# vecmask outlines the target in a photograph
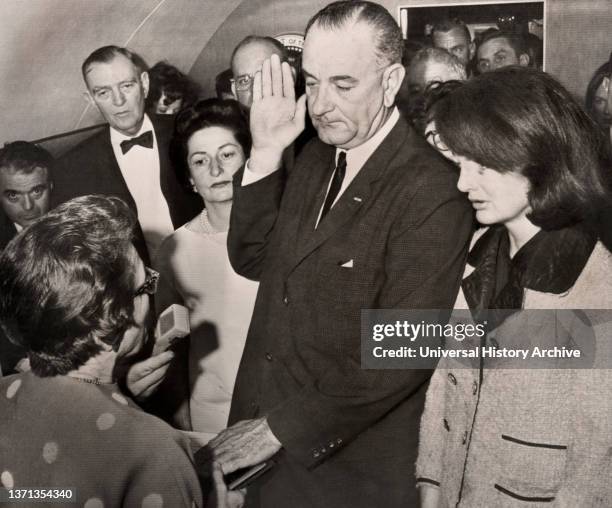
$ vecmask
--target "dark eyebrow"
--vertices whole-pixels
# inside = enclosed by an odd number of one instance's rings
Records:
[[[504,54],[508,52],[507,51],[505,48],[500,48],[499,50],[495,52],[494,56],[496,56],[500,54]]]

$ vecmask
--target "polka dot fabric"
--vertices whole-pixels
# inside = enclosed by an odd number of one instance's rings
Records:
[[[187,439],[162,421],[143,412],[114,385],[95,385],[64,376],[39,378],[30,373],[0,378],[0,485],[5,488],[16,488],[35,485],[47,488],[75,488],[78,496],[78,505],[87,508],[112,508],[120,506],[150,508],[202,506],[202,496]]]

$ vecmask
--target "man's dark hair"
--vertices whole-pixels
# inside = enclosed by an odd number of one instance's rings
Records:
[[[529,49],[524,37],[520,34],[516,32],[503,31],[493,28],[491,28],[482,33],[478,43],[478,47],[482,46],[485,43],[498,38],[503,38],[507,41],[509,45],[514,51],[517,57],[524,55],[530,56]]]
[[[211,98],[200,101],[191,107],[180,112],[176,119],[174,134],[170,144],[170,155],[178,178],[187,188],[191,189],[189,182],[190,175],[187,157],[189,140],[195,132],[210,127],[222,127],[231,131],[242,148],[246,158],[250,152],[251,146],[251,137],[248,122],[245,114],[237,101],[229,99],[224,100],[215,98]]]
[[[83,78],[87,83],[86,75],[92,65],[96,63],[107,63],[111,61],[120,54],[130,60],[137,69],[139,74],[148,70],[148,67],[144,59],[139,55],[126,48],[113,45],[109,45],[97,49],[88,56],[83,63],[81,69]]]
[[[132,234],[136,219],[126,204],[120,198],[91,195],[76,198],[62,204],[39,219],[10,241],[0,256],[0,323],[9,337],[27,350],[32,370],[38,377],[62,375],[81,366],[101,351],[101,346],[95,342],[94,337],[117,348],[127,328],[133,323],[133,297],[135,252],[131,245]]]
[[[283,44],[275,38],[267,36],[250,35],[242,39],[234,49],[231,55],[230,62],[230,67],[232,66],[235,56],[239,50],[251,44],[257,43],[267,45],[272,47],[278,55],[282,63],[283,62],[288,61],[288,54],[287,50]]]
[[[376,51],[378,58],[386,64],[402,62],[403,43],[401,29],[387,10],[382,6],[373,2],[358,0],[359,1],[343,0],[329,4],[317,13],[308,21],[305,31],[305,38],[313,25],[317,25],[324,29],[337,29],[345,26],[349,23],[365,22],[375,31],[376,45]]]
[[[33,172],[37,168],[46,168],[48,172],[48,176],[51,177],[50,173],[53,167],[54,163],[53,157],[44,149],[32,143],[25,141],[14,141],[6,144],[0,151],[0,171],[5,168],[14,171],[28,174]]]
[[[457,28],[461,29],[464,32],[467,42],[470,43],[472,39],[469,29],[465,23],[461,19],[454,17],[456,18],[447,18],[435,23],[432,30],[432,37],[435,32],[441,32],[445,33]]]
[[[149,69],[149,92],[145,101],[147,109],[154,110],[162,94],[166,95],[167,105],[179,99],[183,101],[181,108],[189,107],[196,102],[200,93],[200,86],[177,68],[165,61],[160,61]]]
[[[215,76],[215,90],[217,98],[222,99],[224,94],[233,95],[231,87],[231,81],[233,74],[231,69],[226,69]]]
[[[535,224],[546,230],[559,229],[594,217],[608,201],[600,158],[600,148],[597,127],[570,93],[549,75],[535,69],[518,66],[508,66],[479,76],[457,87],[434,104],[433,113],[435,128],[444,144],[454,153],[500,172],[514,171],[523,175],[531,182],[528,198],[532,211],[527,217]]]

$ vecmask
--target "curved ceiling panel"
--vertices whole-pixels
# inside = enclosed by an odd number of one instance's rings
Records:
[[[94,108],[87,108],[82,96],[84,88],[80,74],[80,64],[92,50],[107,44],[127,45],[138,52],[150,63],[165,58],[184,71],[189,70],[198,55],[221,23],[241,1],[239,0],[132,0],[125,2],[118,0],[88,1],[76,0],[3,0],[2,5],[0,55],[0,106],[3,112],[3,121],[0,125],[0,143],[17,139],[35,139],[97,123],[102,119]]]

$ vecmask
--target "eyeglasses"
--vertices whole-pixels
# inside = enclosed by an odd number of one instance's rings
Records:
[[[235,85],[236,90],[244,92],[251,89],[253,83],[254,77],[249,74],[243,74],[234,79],[230,79],[230,82]]]
[[[432,145],[441,152],[449,152],[450,150],[444,143],[441,138],[438,132],[432,129],[425,132],[425,137],[429,142]]]
[[[145,280],[143,284],[134,292],[134,297],[139,296],[145,294],[154,295],[157,290],[160,273],[148,267],[145,267]]]

